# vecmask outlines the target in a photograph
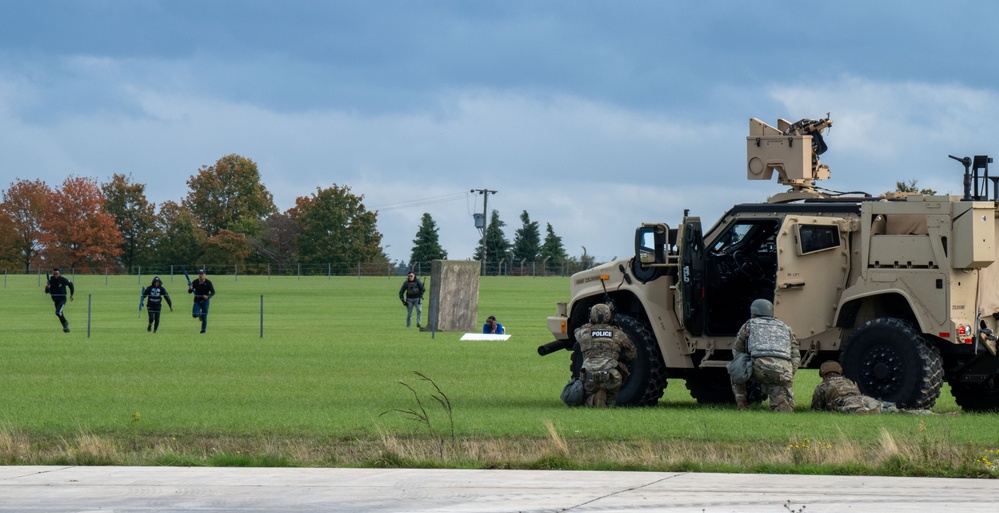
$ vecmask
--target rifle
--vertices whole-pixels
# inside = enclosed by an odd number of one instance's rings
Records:
[[[138,317],[141,317],[141,312],[144,305],[144,299],[146,294],[146,290],[145,287],[140,287],[140,296],[138,310]]]
[[[606,286],[606,281],[609,280],[609,275],[601,274],[600,277],[600,282],[603,288],[604,294],[604,302],[611,310],[612,317],[615,313],[615,309],[613,301],[608,292]]]

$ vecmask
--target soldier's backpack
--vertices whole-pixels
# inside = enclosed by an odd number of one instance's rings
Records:
[[[737,383],[746,383],[750,378],[752,374],[752,361],[750,356],[746,353],[741,353],[726,365],[728,372],[731,377],[731,381]]]
[[[566,384],[560,396],[563,402],[568,406],[572,407],[582,405],[585,399],[584,388],[582,380],[574,377]]]

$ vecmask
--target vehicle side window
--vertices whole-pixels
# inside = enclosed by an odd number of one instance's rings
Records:
[[[808,225],[798,225],[799,245],[800,254],[804,255],[833,248],[840,246],[840,238],[838,226]]]

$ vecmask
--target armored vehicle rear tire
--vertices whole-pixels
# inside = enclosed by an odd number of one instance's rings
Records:
[[[971,412],[999,412],[999,378],[994,377],[982,383],[957,383],[951,382],[951,392],[955,399],[955,401],[963,410]]]
[[[901,407],[925,409],[931,408],[939,396],[943,380],[942,359],[937,348],[930,345],[919,331],[909,322],[896,318],[885,317],[871,320],[853,332],[846,343],[840,359],[846,376],[856,382],[862,393],[886,401],[894,402]]]
[[[631,339],[637,350],[637,359],[627,363],[630,374],[616,396],[617,406],[654,406],[662,396],[667,383],[660,350],[649,328],[631,316],[616,315],[615,322]],[[582,364],[582,355],[578,343],[573,346],[570,369],[573,377],[578,377]]]

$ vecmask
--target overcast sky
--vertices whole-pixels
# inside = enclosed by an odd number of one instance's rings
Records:
[[[631,254],[634,228],[643,221],[665,221],[675,228],[685,208],[709,225],[731,204],[759,201],[782,189],[777,184],[745,181],[745,146],[749,119],[834,118],[823,161],[831,167],[830,189],[879,193],[894,189],[896,181],[916,179],[919,186],[959,195],[963,169],[946,155],[999,154],[999,3],[988,2],[550,1],[162,1],[142,0],[38,1],[0,0],[0,188],[15,180],[40,178],[55,187],[71,174],[106,182],[113,173],[131,174],[153,202],[181,201],[193,173],[232,152],[254,160],[280,211],[292,207],[296,198],[335,184],[349,186],[377,216],[389,257],[407,261],[424,211],[439,223],[441,243],[453,259],[471,258],[479,238],[471,213],[482,211],[482,198],[470,189],[490,189],[488,208],[498,210],[511,242],[524,210],[543,227],[550,222],[572,256],[586,250],[600,261]]]

